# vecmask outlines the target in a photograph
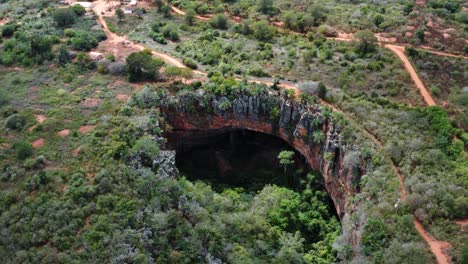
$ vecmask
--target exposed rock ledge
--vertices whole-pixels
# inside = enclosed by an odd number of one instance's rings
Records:
[[[247,93],[242,93],[230,98],[223,96],[208,96],[199,91],[198,93],[187,93],[177,96],[168,96],[162,100],[161,111],[167,122],[172,128],[172,137],[192,131],[200,132],[212,130],[245,129],[277,136],[286,141],[305,157],[311,168],[322,173],[327,191],[334,203],[335,207],[343,225],[343,232],[348,234],[355,234],[352,226],[343,223],[349,221],[349,215],[356,207],[349,199],[354,193],[359,192],[357,184],[370,167],[370,162],[361,157],[358,147],[344,142],[342,132],[344,128],[333,121],[320,105],[304,105],[285,97],[265,92],[259,95],[251,95]],[[314,142],[313,134],[317,131],[322,131],[326,137],[319,143]],[[350,235],[353,245],[360,244],[358,236]]]

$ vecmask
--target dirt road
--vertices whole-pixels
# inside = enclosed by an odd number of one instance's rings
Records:
[[[146,47],[140,44],[135,43],[131,41],[125,36],[120,36],[110,31],[106,22],[104,16],[110,6],[115,5],[115,3],[108,2],[105,0],[100,0],[98,1],[94,1],[94,6],[93,11],[97,14],[99,23],[101,24],[103,29],[106,34],[108,39],[105,41],[112,44],[114,53],[118,53],[119,46],[126,46],[136,51],[143,51]],[[187,68],[182,62],[175,58],[167,54],[159,52],[152,50],[152,54],[160,58],[167,63],[177,67],[183,68]]]
[[[427,105],[432,106],[436,105],[436,104],[430,93],[422,81],[419,77],[416,71],[404,52],[405,52],[405,48],[403,46],[399,46],[390,44],[386,44],[388,45],[383,46],[389,49],[397,55],[404,64],[405,67],[407,71],[410,75],[413,81],[417,87],[419,89],[422,96]]]

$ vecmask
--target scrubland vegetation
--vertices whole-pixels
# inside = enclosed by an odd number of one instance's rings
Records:
[[[439,106],[427,107],[402,64],[393,53],[377,45],[373,32],[386,32],[402,41],[463,53],[467,47],[455,41],[431,39],[427,32],[437,35],[433,28],[419,21],[417,15],[428,14],[453,28],[456,36],[466,34],[466,14],[460,1],[429,1],[422,7],[411,1],[358,3],[335,1],[168,1],[186,12],[185,16],[175,15],[161,0],[128,16],[120,12],[105,18],[110,30],[149,48],[118,59],[111,51],[94,60],[90,52],[106,40],[106,35],[96,21],[97,16],[79,7],[60,6],[54,1],[8,0],[0,3],[0,47],[0,258],[3,263],[81,263],[85,262],[122,263],[332,263],[433,263],[434,258],[413,226],[413,218],[419,219],[434,238],[452,243],[449,255],[456,264],[468,261],[468,236],[454,221],[468,218],[466,60],[441,57],[410,47],[406,52]],[[228,110],[239,95],[269,95],[271,100],[267,107],[272,119],[279,116],[279,98],[291,98],[295,91],[278,92],[279,84],[294,84],[304,93],[298,98],[304,106],[316,106],[330,119],[344,127],[343,140],[356,150],[355,157],[369,158],[369,173],[353,182],[357,191],[350,199],[355,207],[346,224],[363,231],[358,234],[343,234],[343,225],[333,213],[321,176],[315,172],[303,177],[294,188],[272,182],[255,191],[233,186],[220,189],[208,181],[189,179],[179,174],[167,176],[156,161],[167,153],[165,135],[172,129],[160,112],[161,103],[171,95],[186,102],[185,109],[213,114],[212,99],[218,97],[225,98],[220,108]],[[294,172],[289,153],[279,154],[278,169],[291,178]],[[151,49],[171,55],[189,68],[172,67],[152,54]],[[326,38],[336,36],[338,31],[355,32],[355,42],[341,42]],[[406,200],[400,202],[399,183],[393,167],[401,171],[408,194]],[[357,250],[347,243],[351,235],[359,236],[361,244]],[[318,144],[326,137],[318,131],[310,139]],[[344,112],[339,113],[319,103],[323,99]],[[411,38],[403,29],[410,25],[418,26]],[[204,71],[208,76],[195,75],[190,69]],[[383,145],[381,149],[368,134],[374,135]],[[246,80],[273,83],[268,86]]]

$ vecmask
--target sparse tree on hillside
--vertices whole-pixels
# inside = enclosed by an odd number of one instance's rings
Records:
[[[188,9],[185,14],[184,19],[186,24],[190,26],[192,26],[194,24],[196,13],[193,9]]]
[[[268,14],[273,8],[274,0],[257,0],[257,6],[258,10],[264,14]]]
[[[53,17],[58,26],[63,27],[74,23],[76,15],[74,11],[72,9],[68,8],[61,8],[56,10],[55,10],[53,14]]]
[[[366,54],[374,51],[376,47],[377,39],[371,31],[367,30],[363,30],[356,33],[355,37],[357,40],[356,46],[355,46],[358,53],[362,55],[366,55]]]
[[[129,81],[134,82],[144,80],[157,80],[159,77],[159,69],[163,63],[161,60],[153,58],[151,55],[151,53],[145,50],[141,52],[135,52],[129,55],[127,59],[128,75]]]
[[[123,20],[125,16],[124,12],[121,8],[117,8],[119,9],[116,9],[116,14],[118,18],[119,22],[121,22]]]

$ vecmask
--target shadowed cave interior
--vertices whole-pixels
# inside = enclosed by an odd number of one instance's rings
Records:
[[[312,188],[324,191],[323,178],[320,173],[312,170],[303,156],[282,139],[275,136],[243,129],[225,129],[223,130],[195,131],[173,131],[168,137],[169,146],[176,150],[176,163],[181,175],[192,181],[200,180],[210,184],[213,189],[220,192],[227,188],[241,188],[246,192],[253,195],[262,190],[265,185],[275,185],[285,187],[300,193],[304,190],[306,184],[310,182],[307,174],[314,174],[314,180]],[[285,169],[279,162],[278,155],[283,150],[294,151],[294,163]],[[336,211],[332,201],[327,195],[325,201],[329,208],[330,213],[336,216]]]

